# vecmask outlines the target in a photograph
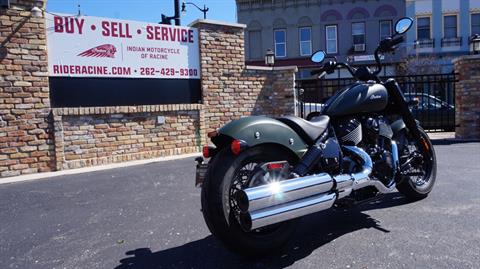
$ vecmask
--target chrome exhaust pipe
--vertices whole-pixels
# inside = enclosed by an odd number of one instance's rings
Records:
[[[247,231],[292,219],[328,209],[333,205],[336,199],[336,193],[331,193],[329,194],[321,194],[301,199],[284,204],[266,208],[248,213],[242,214],[240,218],[240,223],[243,229]]]
[[[243,228],[247,231],[317,212],[330,208],[336,200],[348,196],[353,191],[369,186],[374,186],[380,193],[388,193],[395,190],[395,185],[387,187],[378,180],[371,180],[370,177],[373,167],[373,163],[369,155],[363,149],[353,146],[345,146],[343,147],[357,157],[362,164],[362,169],[359,173],[337,175],[333,177],[325,173],[280,181],[260,186],[237,191],[235,199],[241,211],[243,212],[240,216],[240,222]],[[398,164],[398,156],[396,144],[392,143],[393,158],[395,165]]]
[[[343,175],[333,176],[337,184],[336,190],[339,191],[339,198],[342,198],[350,194],[352,190],[357,190],[368,186],[372,186],[376,188],[380,193],[389,193],[394,191],[396,187],[395,183],[389,187],[386,186],[381,182],[377,180],[372,180],[370,177],[373,167],[373,163],[369,155],[362,149],[355,146],[344,146],[345,149],[351,152],[361,160],[363,169],[357,173],[351,174],[351,178],[349,181],[346,177],[349,175]],[[395,141],[392,141],[392,155],[394,166],[394,170],[397,171],[398,161],[398,149]],[[344,193],[347,195],[342,195]]]
[[[269,184],[237,191],[236,194],[236,200],[238,206],[242,212],[253,211],[282,204],[327,192],[333,189],[334,182],[332,178],[329,174],[323,173],[321,174],[308,176],[269,183]]]

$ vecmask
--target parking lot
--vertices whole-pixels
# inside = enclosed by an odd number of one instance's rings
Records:
[[[360,206],[347,212],[325,211],[304,218],[295,238],[282,252],[259,260],[246,260],[227,251],[210,235],[200,212],[200,191],[194,187],[194,162],[192,158],[24,182],[0,185],[0,268],[286,268],[477,268],[480,263],[480,143],[444,143],[435,145],[438,161],[437,183],[429,198],[410,204],[398,193],[387,195],[381,200]]]

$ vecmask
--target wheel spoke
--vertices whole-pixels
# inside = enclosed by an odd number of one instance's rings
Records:
[[[406,169],[401,173],[405,176],[416,186],[422,186],[428,182],[428,164],[431,159],[425,159],[424,154],[421,153],[419,147],[415,141],[409,141],[404,149],[404,155],[400,159],[402,164],[402,169]]]

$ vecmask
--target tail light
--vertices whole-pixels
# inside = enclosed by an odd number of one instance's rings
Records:
[[[217,151],[216,147],[209,145],[204,145],[202,149],[202,154],[204,158],[209,158],[214,156],[217,152]]]
[[[281,162],[279,163],[270,163],[267,165],[267,169],[270,170],[282,169],[284,167],[285,163],[286,162]]]
[[[233,140],[231,144],[231,150],[234,155],[237,155],[246,148],[247,148],[247,143],[245,141],[241,140]]]
[[[202,154],[204,158],[209,158],[210,156],[209,152],[209,148],[208,145],[206,145],[203,147]]]

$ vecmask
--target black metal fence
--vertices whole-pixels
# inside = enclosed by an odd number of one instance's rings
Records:
[[[407,102],[413,99],[418,101],[418,106],[412,106],[412,111],[415,116],[420,122],[423,128],[430,131],[450,131],[454,130],[455,124],[455,84],[457,81],[455,74],[451,73],[449,74],[434,74],[420,75],[398,76],[394,77],[400,85],[404,92]],[[312,113],[320,111],[325,101],[340,89],[357,81],[352,78],[340,78],[338,79],[300,79],[296,81],[296,87],[299,104],[299,111],[301,116],[305,118]]]

